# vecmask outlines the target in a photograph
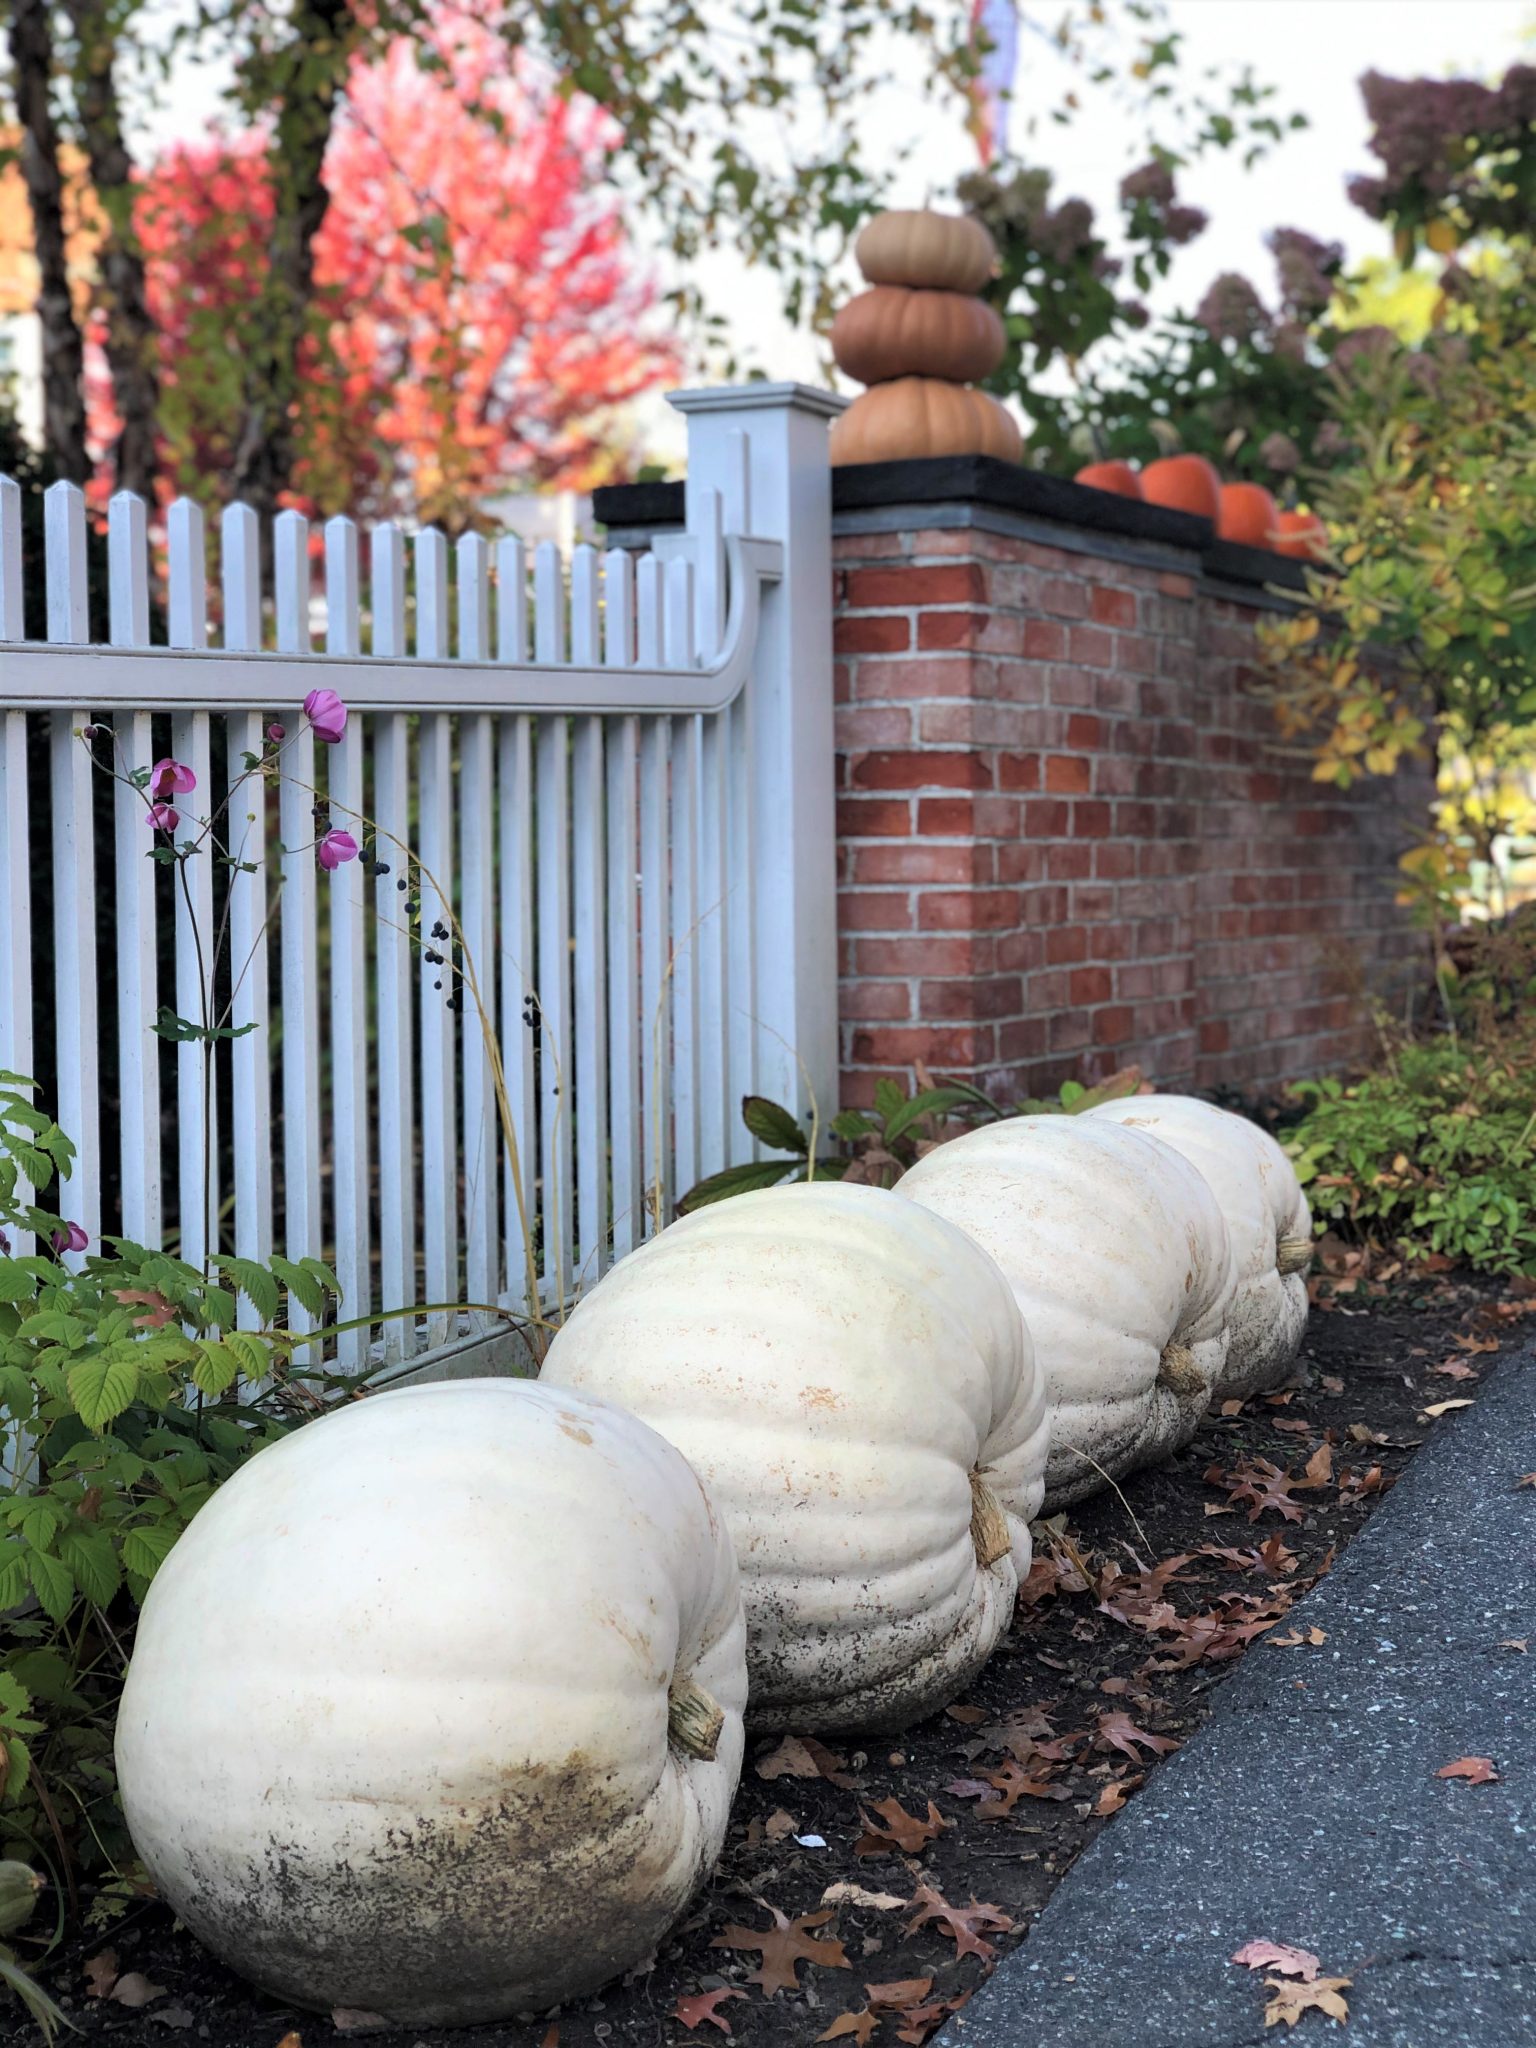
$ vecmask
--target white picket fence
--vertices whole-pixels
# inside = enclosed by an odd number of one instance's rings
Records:
[[[314,592],[309,525],[293,512],[275,521],[268,594],[255,515],[232,505],[219,522],[218,646],[211,646],[203,513],[187,499],[169,509],[163,579],[154,581],[144,505],[126,494],[110,504],[107,641],[88,616],[86,504],[71,486],[47,494],[46,641],[24,640],[20,492],[0,481],[0,1067],[56,1076],[54,1112],[80,1151],[57,1205],[88,1231],[174,1244],[194,1263],[215,1251],[333,1258],[349,1318],[431,1303],[434,1312],[341,1339],[342,1362],[413,1356],[461,1327],[451,1305],[526,1302],[525,1218],[538,1242],[537,1294],[560,1302],[636,1243],[694,1179],[752,1155],[736,1104],[750,1090],[831,1113],[836,1080],[830,506],[825,423],[838,401],[795,385],[677,393],[689,426],[688,530],[645,556],[497,542],[380,526],[366,546],[350,520],[329,520]],[[109,726],[93,752],[130,769],[170,754],[197,774],[183,817],[201,821],[238,782],[223,836],[235,868],[200,850],[179,886],[152,860],[142,792],[103,776],[80,732]],[[160,1006],[196,1020],[206,1002],[241,1036],[161,1053]],[[317,830],[377,824],[374,860],[319,871]],[[318,745],[298,707],[324,685],[350,708],[341,743]],[[516,1147],[505,1144],[482,1019],[458,975],[468,961],[501,1055]],[[272,720],[288,729],[274,783],[242,776]],[[465,948],[432,934],[452,927],[423,870],[451,901]],[[150,645],[151,591],[164,591],[165,645]],[[104,1141],[116,1159],[112,1213],[104,1207]],[[116,1105],[103,1115],[104,1066],[114,1066]]]

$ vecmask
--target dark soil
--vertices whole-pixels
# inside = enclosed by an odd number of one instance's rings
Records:
[[[1518,1339],[1536,1302],[1533,1286],[1368,1273],[1356,1254],[1332,1258],[1293,1388],[1211,1419],[1181,1456],[1074,1510],[1065,1529],[1043,1544],[1013,1630],[966,1700],[902,1735],[825,1749],[768,1739],[751,1743],[730,1836],[710,1885],[649,1970],[560,2015],[466,2030],[408,2029],[397,2038],[441,2048],[630,2048],[730,2039],[765,2048],[829,2039],[920,2044],[1025,1934],[1057,1881],[1166,1751],[1189,1738],[1242,1651],[1293,1657],[1300,1678],[1311,1650],[1282,1612],[1351,1539],[1434,1424],[1428,1406],[1472,1396],[1497,1344]],[[144,1903],[104,1930],[63,1946],[38,1973],[89,2040],[132,2043],[169,2037],[230,2048],[330,2048],[343,2036],[331,2019],[284,2008],[246,1986],[199,1948],[159,1904]],[[771,1927],[770,1906],[787,1916],[822,1916],[804,1935],[828,1944],[825,1955],[793,1965],[798,1985],[769,1997],[756,1979],[760,1954],[734,1942]],[[110,1987],[114,1968],[147,1978],[160,1994],[138,2008],[88,1993],[84,1965],[101,1954],[94,1975]],[[691,2031],[674,2008],[718,1989],[714,2019],[695,2007]],[[822,1903],[832,1886],[856,1887],[873,1901]],[[945,1915],[978,1902],[991,1909],[967,1926]],[[0,2042],[36,2041],[28,2027],[0,2028]]]

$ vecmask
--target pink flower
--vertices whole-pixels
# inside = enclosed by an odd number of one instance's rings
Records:
[[[285,737],[285,727],[279,723],[271,723],[266,729],[266,737],[274,743],[281,743]]]
[[[153,829],[161,830],[173,835],[180,823],[180,813],[166,802],[158,802],[148,807],[147,820]]]
[[[157,761],[151,773],[149,788],[156,799],[165,799],[179,793],[188,793],[196,787],[195,772],[186,765],[168,757]]]
[[[336,693],[326,687],[309,692],[304,701],[303,708],[317,737],[327,744],[336,744],[343,737],[348,715],[347,707]]]
[[[333,872],[342,865],[357,858],[359,850],[356,840],[347,831],[332,828],[317,843],[317,858],[321,867],[328,872]]]
[[[53,1233],[51,1242],[56,1253],[85,1251],[89,1242],[87,1234],[79,1224],[71,1221],[65,1221],[63,1228]]]

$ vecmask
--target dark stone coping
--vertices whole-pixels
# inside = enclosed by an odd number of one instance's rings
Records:
[[[1213,593],[1250,597],[1257,590],[1304,590],[1304,565],[1295,559],[1217,539],[1208,520],[1101,491],[1035,469],[985,456],[961,456],[837,467],[832,472],[834,530],[840,534],[964,526],[1011,534],[1066,549],[1198,575]],[[678,481],[602,487],[594,493],[594,513],[616,542],[641,542],[653,532],[680,528],[684,519],[684,486]]]

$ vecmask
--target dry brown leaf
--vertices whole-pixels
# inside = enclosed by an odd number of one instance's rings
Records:
[[[1289,2029],[1309,2010],[1318,2010],[1339,2023],[1348,2022],[1348,2006],[1341,1993],[1352,1985],[1352,1980],[1346,1977],[1322,1978],[1307,1982],[1296,1982],[1273,1977],[1265,1979],[1266,1987],[1272,1994],[1264,2015],[1266,2029],[1283,2020]]]
[[[846,2012],[838,2016],[824,2032],[814,2038],[820,2043],[850,2037],[863,2046],[872,2040],[880,2024],[879,2016],[867,2009],[859,2012]]]
[[[559,2023],[557,2022],[550,2026],[545,2035],[541,2044],[541,2048],[559,2048],[559,2038],[560,2032]],[[281,2043],[278,2048],[283,2048]]]
[[[1021,1797],[1060,1801],[1068,1800],[1072,1795],[1066,1786],[1056,1784],[1011,1760],[996,1772],[988,1773],[986,1787],[988,1795],[976,1809],[976,1818],[983,1821],[999,1820],[1010,1814]]]
[[[1451,1359],[1430,1369],[1435,1376],[1443,1376],[1457,1381],[1476,1380],[1479,1376],[1476,1371],[1458,1359]]]
[[[302,2037],[296,2030],[290,2030],[276,2043],[276,2048],[303,2048]],[[551,2030],[555,2036],[553,2044],[546,2035],[545,2048],[558,2048],[558,2028]]]
[[[1329,1375],[1321,1376],[1320,1384],[1323,1390],[1330,1395],[1336,1397],[1343,1394],[1345,1390],[1345,1383],[1342,1378]]]
[[[1475,1404],[1473,1397],[1457,1397],[1427,1405],[1423,1412],[1426,1417],[1437,1419],[1450,1411],[1469,1407]]]
[[[820,1903],[825,1906],[847,1905],[886,1911],[904,1907],[908,1902],[892,1893],[871,1891],[850,1882],[837,1882],[828,1886],[821,1895]]]
[[[1529,1638],[1512,1638],[1499,1640],[1496,1648],[1513,1650],[1523,1654],[1528,1653],[1529,1643]]]
[[[1513,1490],[1519,1490],[1523,1488],[1529,1488],[1536,1489],[1536,1471],[1518,1477]]]
[[[674,2004],[671,2015],[687,2030],[692,2031],[709,2022],[729,2037],[731,2032],[728,2020],[719,2013],[718,2006],[727,1999],[744,1999],[747,1994],[738,1988],[726,1986],[687,1997],[680,1996]]]
[[[1299,1977],[1308,1981],[1317,1979],[1321,1962],[1315,1954],[1292,1946],[1260,1939],[1248,1942],[1231,1956],[1230,1961],[1251,1970],[1272,1969],[1283,1975]]]
[[[1435,1774],[1436,1778],[1464,1780],[1471,1783],[1489,1783],[1501,1781],[1491,1758],[1476,1756],[1464,1756],[1437,1770]]]
[[[971,1705],[958,1705],[952,1704],[944,1709],[946,1716],[966,1726],[983,1725],[992,1718],[987,1709]]]
[[[1270,1644],[1277,1647],[1293,1647],[1305,1645],[1315,1647],[1321,1646],[1327,1639],[1326,1632],[1313,1625],[1304,1632],[1299,1627],[1295,1627],[1285,1636],[1270,1634],[1269,1639]]]
[[[1152,1734],[1135,1726],[1124,1712],[1115,1711],[1099,1715],[1099,1726],[1095,1741],[1095,1747],[1116,1750],[1139,1763],[1138,1745],[1152,1754],[1164,1754],[1176,1751],[1182,1745],[1174,1739]]]
[[[797,1831],[797,1821],[786,1809],[780,1808],[769,1815],[763,1826],[764,1837],[771,1843],[777,1843]]]
[[[996,1953],[995,1947],[981,1936],[980,1930],[1009,1932],[1015,1923],[996,1906],[977,1902],[973,1896],[967,1908],[952,1907],[931,1885],[919,1884],[909,1904],[918,1909],[906,1924],[908,1934],[929,1923],[955,1942],[957,1958],[970,1954],[989,1961]]]
[[[1140,1777],[1130,1777],[1123,1780],[1112,1780],[1104,1785],[1093,1808],[1094,1813],[1099,1816],[1108,1816],[1118,1811],[1127,1803],[1131,1792],[1143,1782]]]
[[[898,2009],[920,2003],[932,1989],[934,1980],[930,1975],[919,1978],[864,1985],[871,2008]]]
[[[765,1900],[757,1900],[774,1922],[769,1930],[761,1931],[730,1924],[711,1942],[711,1947],[755,1951],[762,1957],[759,1970],[749,1974],[748,1981],[759,1984],[767,1995],[782,1989],[794,1989],[797,1984],[797,1966],[802,1960],[816,1967],[850,1968],[840,1939],[817,1939],[808,1931],[821,1926],[833,1917],[830,1909],[792,1920]]]
[[[102,1998],[108,1995],[118,1976],[118,1957],[114,1950],[105,1950],[85,1960],[81,1970],[87,1982],[87,1998]]]
[[[877,1822],[861,1807],[860,1814],[867,1831],[855,1844],[855,1853],[862,1857],[886,1854],[893,1850],[914,1855],[945,1830],[949,1825],[930,1799],[927,1803],[927,1818],[923,1819],[908,1813],[896,1797],[874,1804],[874,1813],[882,1818]]]
[[[854,1781],[845,1771],[845,1759],[812,1736],[785,1736],[779,1745],[756,1763],[755,1770],[761,1778],[772,1780],[785,1775],[804,1778],[817,1776],[843,1789],[852,1789]]]

